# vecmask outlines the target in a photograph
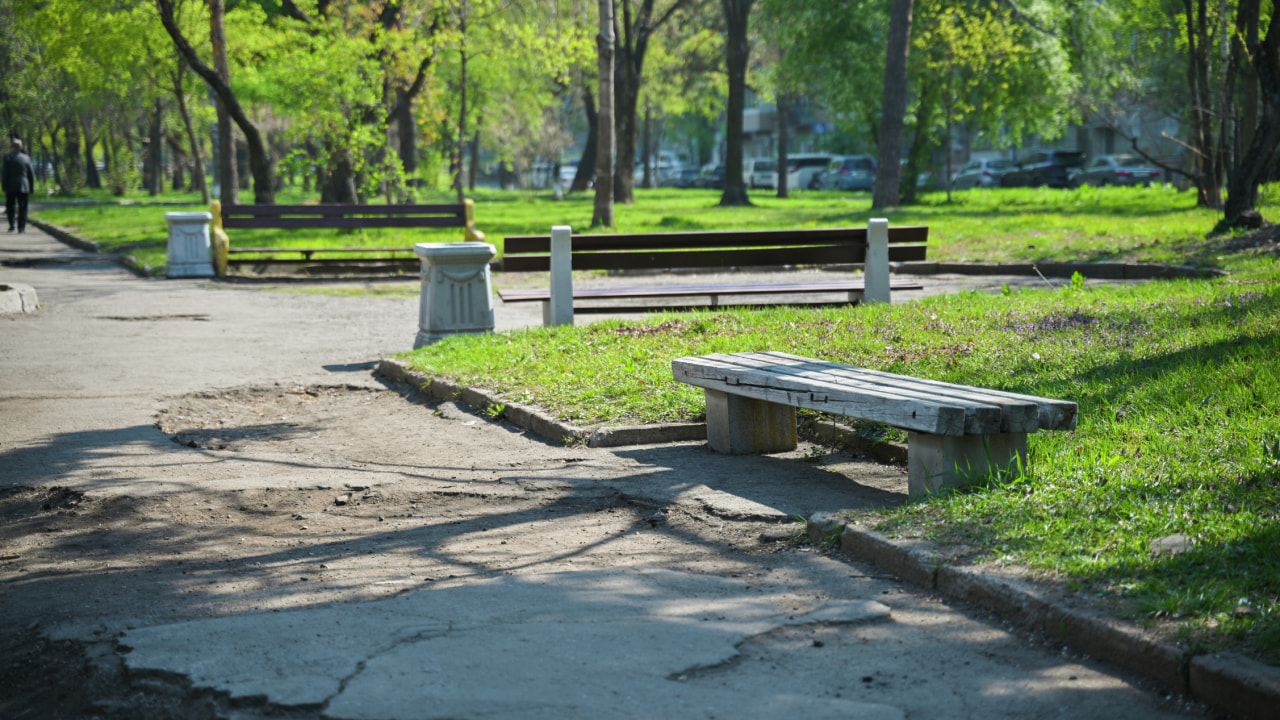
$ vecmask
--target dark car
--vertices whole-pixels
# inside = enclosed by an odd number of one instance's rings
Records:
[[[1048,150],[1031,153],[1015,163],[1015,167],[1001,177],[1001,184],[1006,187],[1040,187],[1044,186],[1064,188],[1072,185],[1074,175],[1083,167],[1086,157],[1084,152]]]
[[[687,167],[689,168],[682,168],[677,178],[673,181],[672,185],[677,188],[685,189],[690,188],[697,187],[697,182],[699,178],[699,171],[695,168]]]
[[[1139,157],[1131,155],[1105,155],[1088,162],[1076,176],[1075,180],[1077,185],[1087,184],[1096,186],[1117,185],[1149,185],[1159,180],[1160,170]]]
[[[723,189],[725,184],[726,170],[725,165],[718,165],[713,168],[704,166],[702,170],[691,186],[696,188],[719,189]]]

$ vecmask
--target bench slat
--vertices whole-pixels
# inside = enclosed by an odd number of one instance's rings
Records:
[[[669,297],[692,296],[773,294],[824,292],[860,292],[865,288],[860,280],[752,284],[748,283],[738,284],[665,285],[618,287],[574,288],[573,299],[608,299],[638,297]],[[549,301],[550,289],[536,289],[500,289],[497,294],[505,302]],[[892,290],[918,290],[923,288],[919,283],[910,281],[894,281],[891,285]]]
[[[452,215],[465,216],[464,205],[454,204],[416,205],[415,204],[389,205],[318,204],[320,205],[222,205],[222,218],[233,217],[274,217],[295,216],[328,217],[352,215]]]
[[[1078,404],[1074,402],[989,389],[966,386],[932,380],[911,377],[862,368],[858,368],[860,375],[881,378],[887,382],[896,383],[906,380],[912,381],[915,385],[944,393],[962,393],[979,394],[995,401],[1018,404],[1029,403],[1037,406],[1038,430],[1060,430],[1067,431],[1075,429],[1078,415]],[[811,359],[782,352],[773,351],[766,354],[776,357],[805,362],[815,362]]]
[[[414,249],[410,247],[356,247],[334,248],[306,248],[284,247],[232,247],[227,249],[227,254],[262,253],[278,254],[283,253],[305,253],[309,254],[332,253],[377,252],[408,253],[414,253]]]
[[[574,252],[571,257],[572,270],[585,270],[700,268],[734,268],[739,267],[844,264],[862,264],[865,260],[866,247],[859,245],[837,246],[833,245],[789,248],[705,250],[658,252]],[[504,254],[500,264],[505,272],[545,272],[550,270],[550,255],[516,255]],[[923,261],[926,257],[927,248],[923,245],[898,245],[889,247],[889,261],[894,262]]]
[[[853,244],[866,245],[867,231],[865,227],[746,231],[708,231],[641,234],[581,234],[572,236],[572,253],[617,250],[667,250],[674,251],[690,248],[747,248]],[[513,236],[504,237],[504,252],[508,254],[550,253],[550,235]],[[927,242],[928,226],[895,226],[889,228],[889,244],[923,244]]]
[[[1038,406],[1030,402],[1017,402],[987,394],[982,389],[950,385],[932,386],[916,382],[917,378],[871,371],[861,368],[770,352],[734,355],[759,363],[760,367],[780,372],[794,372],[806,378],[818,378],[838,384],[879,390],[927,401],[958,405],[966,409],[965,434],[974,435],[1015,432],[1020,433],[1034,432],[1039,429]]]
[[[964,434],[966,415],[965,407],[934,402],[926,402],[873,388],[856,388],[793,376],[783,376],[737,363],[734,356],[724,355],[678,358],[672,362],[673,374],[676,380],[701,387],[814,410],[868,419],[906,429],[935,434],[958,436]]]
[[[351,229],[374,228],[416,228],[435,227],[444,228],[463,227],[465,222],[462,218],[449,217],[367,217],[334,216],[330,217],[255,217],[251,218],[223,217],[223,225],[224,229]]]

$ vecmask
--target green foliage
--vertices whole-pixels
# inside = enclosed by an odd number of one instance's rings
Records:
[[[133,153],[123,144],[116,152],[115,156],[107,169],[105,181],[106,186],[113,196],[121,197],[125,195],[129,189],[137,187],[139,180],[139,173]]]

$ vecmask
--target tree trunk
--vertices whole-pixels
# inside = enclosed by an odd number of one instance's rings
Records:
[[[154,102],[149,125],[147,167],[146,183],[148,194],[153,197],[157,196],[162,192],[163,166],[162,108],[162,103],[158,97]]]
[[[642,135],[642,166],[643,170],[642,181],[642,188],[651,189],[658,185],[655,179],[654,156],[651,109],[646,102]]]
[[[913,0],[892,0],[879,138],[877,174],[873,194],[872,210],[881,210],[895,207],[899,204],[900,163],[907,98],[907,75],[913,4]]]
[[[614,95],[614,62],[615,42],[613,30],[613,0],[599,0],[599,31],[597,37],[599,87],[598,141],[596,163],[596,188],[592,224],[593,228],[614,226],[613,159],[615,148]]]
[[[482,119],[479,115],[476,119],[476,128],[470,146],[470,155],[468,173],[468,187],[471,192],[475,191],[477,183],[480,165],[480,154],[479,150],[481,138],[481,123]]]
[[[777,187],[776,192],[778,198],[786,199],[789,193],[787,172],[788,158],[790,100],[790,96],[780,94],[777,101],[776,112],[778,131]]]
[[[63,128],[65,139],[65,156],[64,177],[68,191],[75,191],[83,188],[83,160],[81,150],[81,130],[78,119],[74,118],[67,121]]]
[[[1192,104],[1191,111],[1191,145],[1196,158],[1195,174],[1198,191],[1197,202],[1200,207],[1222,208],[1220,171],[1213,139],[1213,121],[1210,104],[1210,90],[1208,83],[1210,50],[1208,46],[1207,15],[1206,0],[1197,0],[1193,7],[1193,0],[1183,0],[1188,46],[1188,82]]]
[[[220,199],[223,204],[233,205],[239,203],[239,179],[234,149],[235,141],[231,118],[226,104],[220,93],[215,92],[215,106],[217,119],[218,141],[218,173],[220,185]],[[230,87],[230,72],[226,46],[225,23],[225,0],[209,0],[210,14],[210,36],[213,52],[213,63],[219,81]]]
[[[1248,59],[1251,63],[1258,82],[1261,110],[1257,125],[1251,129],[1252,140],[1229,176],[1229,184],[1224,213],[1226,224],[1235,227],[1252,227],[1260,224],[1261,218],[1255,214],[1259,185],[1267,180],[1280,162],[1280,26],[1273,20],[1270,24],[1265,39],[1259,41],[1256,32],[1250,35],[1249,29],[1260,23],[1260,0],[1242,0],[1239,5],[1236,28],[1237,36],[1245,38]]]
[[[92,121],[90,117],[84,115],[81,119],[81,125],[83,132],[85,152],[85,175],[87,187],[97,189],[102,187],[100,176],[97,169],[94,148],[96,141],[92,129]]]
[[[725,169],[724,191],[720,202],[720,206],[742,206],[751,205],[744,182],[743,171],[744,131],[743,116],[745,107],[746,73],[749,52],[748,33],[748,19],[754,0],[722,0],[727,27],[727,63],[729,82],[727,109],[727,155]]]
[[[256,204],[273,204],[275,188],[275,164],[267,148],[260,131],[240,105],[229,83],[229,71],[225,78],[203,62],[196,51],[182,34],[174,15],[173,0],[155,0],[160,12],[161,22],[190,67],[210,85],[225,106],[227,112],[240,128],[246,139]],[[225,30],[219,36],[218,31],[222,29],[225,10],[224,0],[209,0],[211,15],[211,38],[216,63],[219,56],[226,58]]]
[[[464,203],[464,184],[462,175],[464,163],[463,158],[465,151],[467,134],[466,129],[467,105],[467,59],[466,42],[467,20],[467,0],[461,0],[460,14],[460,104],[458,126],[458,171],[454,181],[458,203]]]
[[[354,161],[350,150],[344,147],[336,148],[330,146],[328,169],[321,187],[321,202],[335,204],[358,204],[358,195],[356,189]]]
[[[594,97],[588,84],[584,84],[583,95],[585,112],[587,119],[588,133],[583,152],[576,169],[574,179],[570,188],[570,192],[583,192],[589,189],[594,172],[596,163],[597,147],[599,143],[599,119]]]
[[[206,177],[206,173],[199,136],[195,132],[194,123],[189,109],[187,105],[183,83],[184,70],[180,69],[174,75],[174,88],[179,114],[182,120],[190,148],[192,163],[192,178],[194,188],[200,192],[202,203],[208,205],[211,199]]]

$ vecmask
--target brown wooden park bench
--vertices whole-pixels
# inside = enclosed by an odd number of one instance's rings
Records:
[[[571,235],[571,269],[618,272],[652,270],[693,270],[720,272],[866,263],[868,251],[868,227],[818,229]],[[619,306],[580,305],[578,301],[641,299],[648,301],[643,309],[687,308],[690,297],[706,297],[715,308],[728,296],[748,297],[754,300],[735,304],[757,304],[754,298],[769,295],[802,295],[818,293],[843,293],[847,297],[838,304],[859,302],[866,288],[863,275],[850,273],[832,280],[786,282],[642,284],[572,289],[573,312],[619,312]],[[553,267],[552,235],[507,236],[499,267],[505,272],[548,272]],[[887,262],[921,261],[926,257],[927,226],[901,226],[888,228]],[[544,316],[550,312],[552,289],[499,289],[502,302],[544,302]],[[921,289],[919,283],[894,280],[887,286],[893,290]],[[829,303],[795,302],[789,304],[833,304]],[[671,302],[675,298],[684,298],[683,302]]]
[[[217,202],[212,204],[212,240],[215,250],[215,271],[224,276],[229,266],[263,266],[293,264],[330,271],[342,269],[416,271],[419,265],[413,247],[331,247],[300,245],[287,247],[269,246],[260,247],[233,246],[225,230],[260,229],[310,230],[384,228],[463,228],[465,241],[484,241],[484,235],[475,229],[473,201],[468,199],[458,204],[406,205],[360,205],[338,204],[300,205],[222,205]]]

